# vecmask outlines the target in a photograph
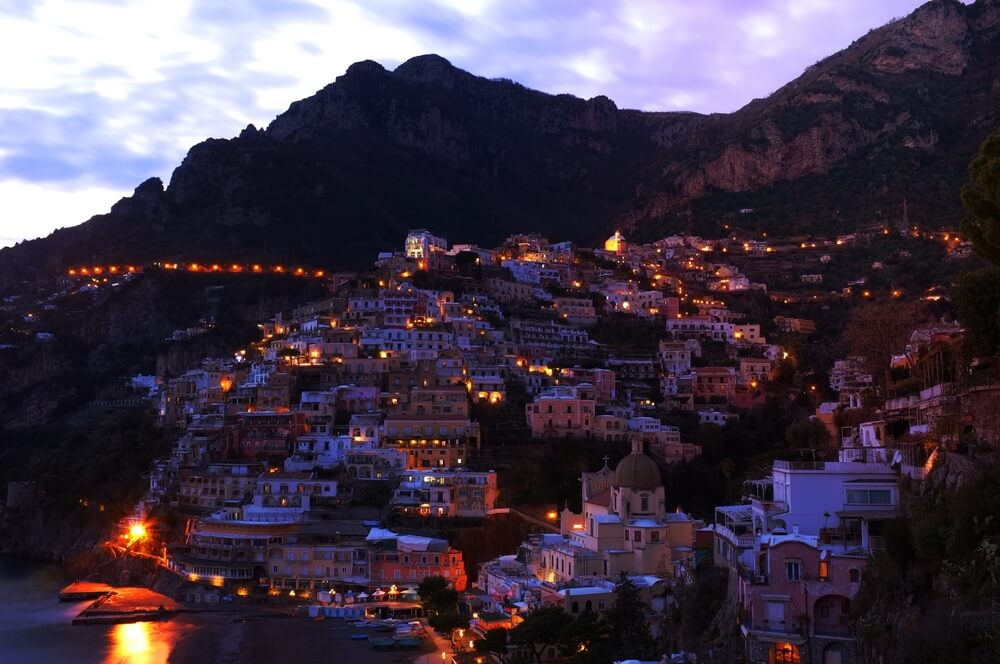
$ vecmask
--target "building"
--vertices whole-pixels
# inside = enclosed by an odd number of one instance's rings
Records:
[[[815,333],[816,329],[815,322],[809,319],[792,318],[782,316],[778,316],[774,318],[775,325],[779,332],[794,334],[798,334],[807,335]]]
[[[761,333],[760,324],[735,324],[733,330],[736,341],[753,344],[766,344],[766,339]]]
[[[495,508],[498,495],[497,478],[494,471],[479,472],[462,469],[452,470],[409,470],[400,475],[400,483],[394,491],[390,506],[395,512],[409,516],[452,518],[482,518]]]
[[[204,469],[181,469],[178,475],[178,506],[186,510],[212,512],[227,506],[237,507],[252,498],[258,476],[265,471],[265,464],[261,462],[217,462],[208,464]]]
[[[480,438],[479,424],[469,418],[469,397],[465,387],[455,386],[412,388],[408,402],[400,405],[385,418],[380,447],[406,451],[408,469],[431,468],[454,468],[462,466],[467,460],[471,450],[478,449]]]
[[[433,235],[431,232],[424,229],[410,230],[405,240],[404,251],[407,258],[421,259],[425,259],[429,258],[432,252],[446,252],[448,248],[448,244],[445,238]]]
[[[553,305],[559,317],[572,323],[582,325],[590,325],[596,322],[597,316],[593,301],[589,298],[581,297],[556,297],[553,301]]]
[[[268,461],[274,465],[280,465],[295,450],[298,437],[308,432],[305,412],[287,412],[261,411],[240,413],[228,418],[223,431],[226,457],[232,459],[252,459]]]
[[[737,381],[737,375],[735,369],[731,367],[698,367],[693,370],[695,374],[694,389],[694,396],[697,401],[712,403],[723,403],[728,404],[734,400]]]
[[[241,518],[246,521],[291,522],[306,520],[310,511],[320,507],[332,505],[338,494],[338,482],[334,480],[320,479],[312,472],[278,472],[260,474],[255,484],[253,497],[251,503],[242,507]]]
[[[526,406],[527,425],[531,431],[531,435],[536,438],[547,437],[592,436],[596,409],[593,386],[588,383],[581,383],[574,386],[556,386],[543,391],[534,401]]]
[[[604,244],[604,251],[611,253],[620,255],[626,252],[628,246],[624,237],[620,232],[616,230],[613,235],[606,240]]]
[[[770,477],[746,483],[746,504],[716,507],[714,563],[730,568],[730,597],[741,608],[739,618],[750,662],[854,661],[853,638],[840,616],[846,616],[859,587],[861,572],[870,553],[884,548],[884,528],[887,521],[896,517],[899,503],[898,479],[888,464],[859,459],[851,462],[774,461]]]
[[[369,546],[371,569],[371,583],[384,585],[404,583],[415,584],[427,577],[438,576],[445,578],[456,591],[465,591],[468,580],[461,551],[450,546],[446,540],[409,535],[402,535],[380,528],[372,528],[366,539]]]
[[[697,523],[685,514],[667,510],[660,472],[655,462],[643,452],[641,440],[634,440],[631,451],[612,472],[607,465],[596,473],[584,473],[581,480],[583,507],[581,514],[565,509],[561,516],[562,538],[541,544],[540,551],[541,560],[536,574],[544,580],[559,582],[594,577],[616,579],[623,572],[629,575],[650,575],[662,578],[672,578],[680,574],[682,567],[693,563],[694,532]]]
[[[762,542],[758,572],[747,576],[749,586],[739,605],[740,629],[746,640],[748,659],[752,663],[791,662],[837,662],[848,664],[859,661],[855,652],[851,613],[852,604],[860,588],[862,573],[867,564],[867,556],[861,552],[843,552],[822,545],[816,537],[797,535],[770,535]]]
[[[662,340],[659,343],[658,358],[660,363],[660,367],[663,373],[671,375],[684,375],[690,372],[692,364],[691,365],[692,351],[682,342],[674,342]]]
[[[271,592],[285,592],[309,599],[310,592],[324,590],[369,587],[369,556],[366,538],[369,528],[358,522],[334,521],[305,525],[292,534],[276,536],[268,545],[267,578]]]

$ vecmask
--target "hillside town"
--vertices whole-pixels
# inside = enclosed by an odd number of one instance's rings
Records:
[[[729,645],[747,662],[853,662],[858,660],[852,610],[873,554],[886,548],[886,523],[900,515],[903,492],[914,492],[945,450],[965,453],[969,439],[996,440],[1000,426],[990,405],[1000,398],[1000,382],[958,359],[963,328],[952,320],[923,321],[909,330],[904,353],[891,357],[885,380],[860,356],[840,357],[818,386],[797,341],[817,333],[817,322],[797,313],[796,302],[871,297],[862,283],[820,292],[821,275],[804,274],[799,289],[778,291],[748,277],[794,251],[796,264],[824,265],[856,236],[777,242],[673,236],[650,244],[632,244],[619,231],[593,250],[532,235],[512,236],[497,248],[455,244],[424,229],[409,232],[399,250],[382,252],[367,273],[286,272],[322,281],[328,295],[258,322],[258,339],[224,357],[208,357],[176,375],[134,375],[130,397],[98,404],[99,408],[152,408],[159,426],[175,435],[169,456],[153,462],[146,492],[109,544],[122,555],[146,556],[174,578],[175,598],[193,604],[264,602],[298,605],[314,617],[389,618],[430,615],[445,661],[562,661],[567,645],[528,628],[557,609],[569,619],[609,620],[624,595],[634,598],[653,642],[675,644],[674,661],[694,661],[670,634],[681,597],[707,568],[723,574]],[[810,434],[823,444],[791,447],[743,484],[735,502],[692,513],[676,490],[668,494],[669,469],[700,463],[710,431],[730,431],[774,399],[805,405]],[[601,462],[585,466],[561,504],[526,501],[510,465],[511,457],[558,443],[600,451]],[[127,279],[151,270],[254,274],[258,268],[167,265],[72,268],[62,288],[99,290],[109,272]],[[726,296],[754,290],[789,314],[763,320],[727,307]],[[451,606],[428,609],[428,588],[437,582],[457,593]],[[9,488],[8,509],[32,501],[33,485],[25,481]],[[490,523],[515,523],[521,544],[493,537]],[[598,647],[599,636],[582,636],[571,645],[580,651]],[[938,239],[953,252],[960,246],[954,234]],[[188,332],[166,341],[183,344]]]

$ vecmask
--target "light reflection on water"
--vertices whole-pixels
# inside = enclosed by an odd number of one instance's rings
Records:
[[[104,664],[159,664],[167,661],[176,639],[175,630],[170,629],[166,623],[135,622],[114,625],[110,633],[111,649]]]

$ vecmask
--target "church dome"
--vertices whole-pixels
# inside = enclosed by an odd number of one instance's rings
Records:
[[[613,485],[620,488],[625,487],[637,490],[654,490],[662,485],[660,470],[654,461],[642,451],[642,445],[640,441],[636,441],[633,445],[632,453],[627,456],[619,463],[614,472]]]

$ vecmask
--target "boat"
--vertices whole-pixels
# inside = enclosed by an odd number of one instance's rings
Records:
[[[361,633],[359,634],[353,634],[350,636],[350,640],[357,641],[364,640],[368,640],[369,636],[370,635]]]
[[[420,647],[423,642],[423,637],[405,637],[398,639],[397,644],[401,649],[412,650]]]
[[[316,616],[312,619],[317,622],[320,622],[325,620],[327,615],[323,612],[318,612]]]
[[[392,650],[397,644],[397,640],[390,637],[385,637],[381,638],[377,638],[369,639],[369,641],[375,650],[384,651]]]

